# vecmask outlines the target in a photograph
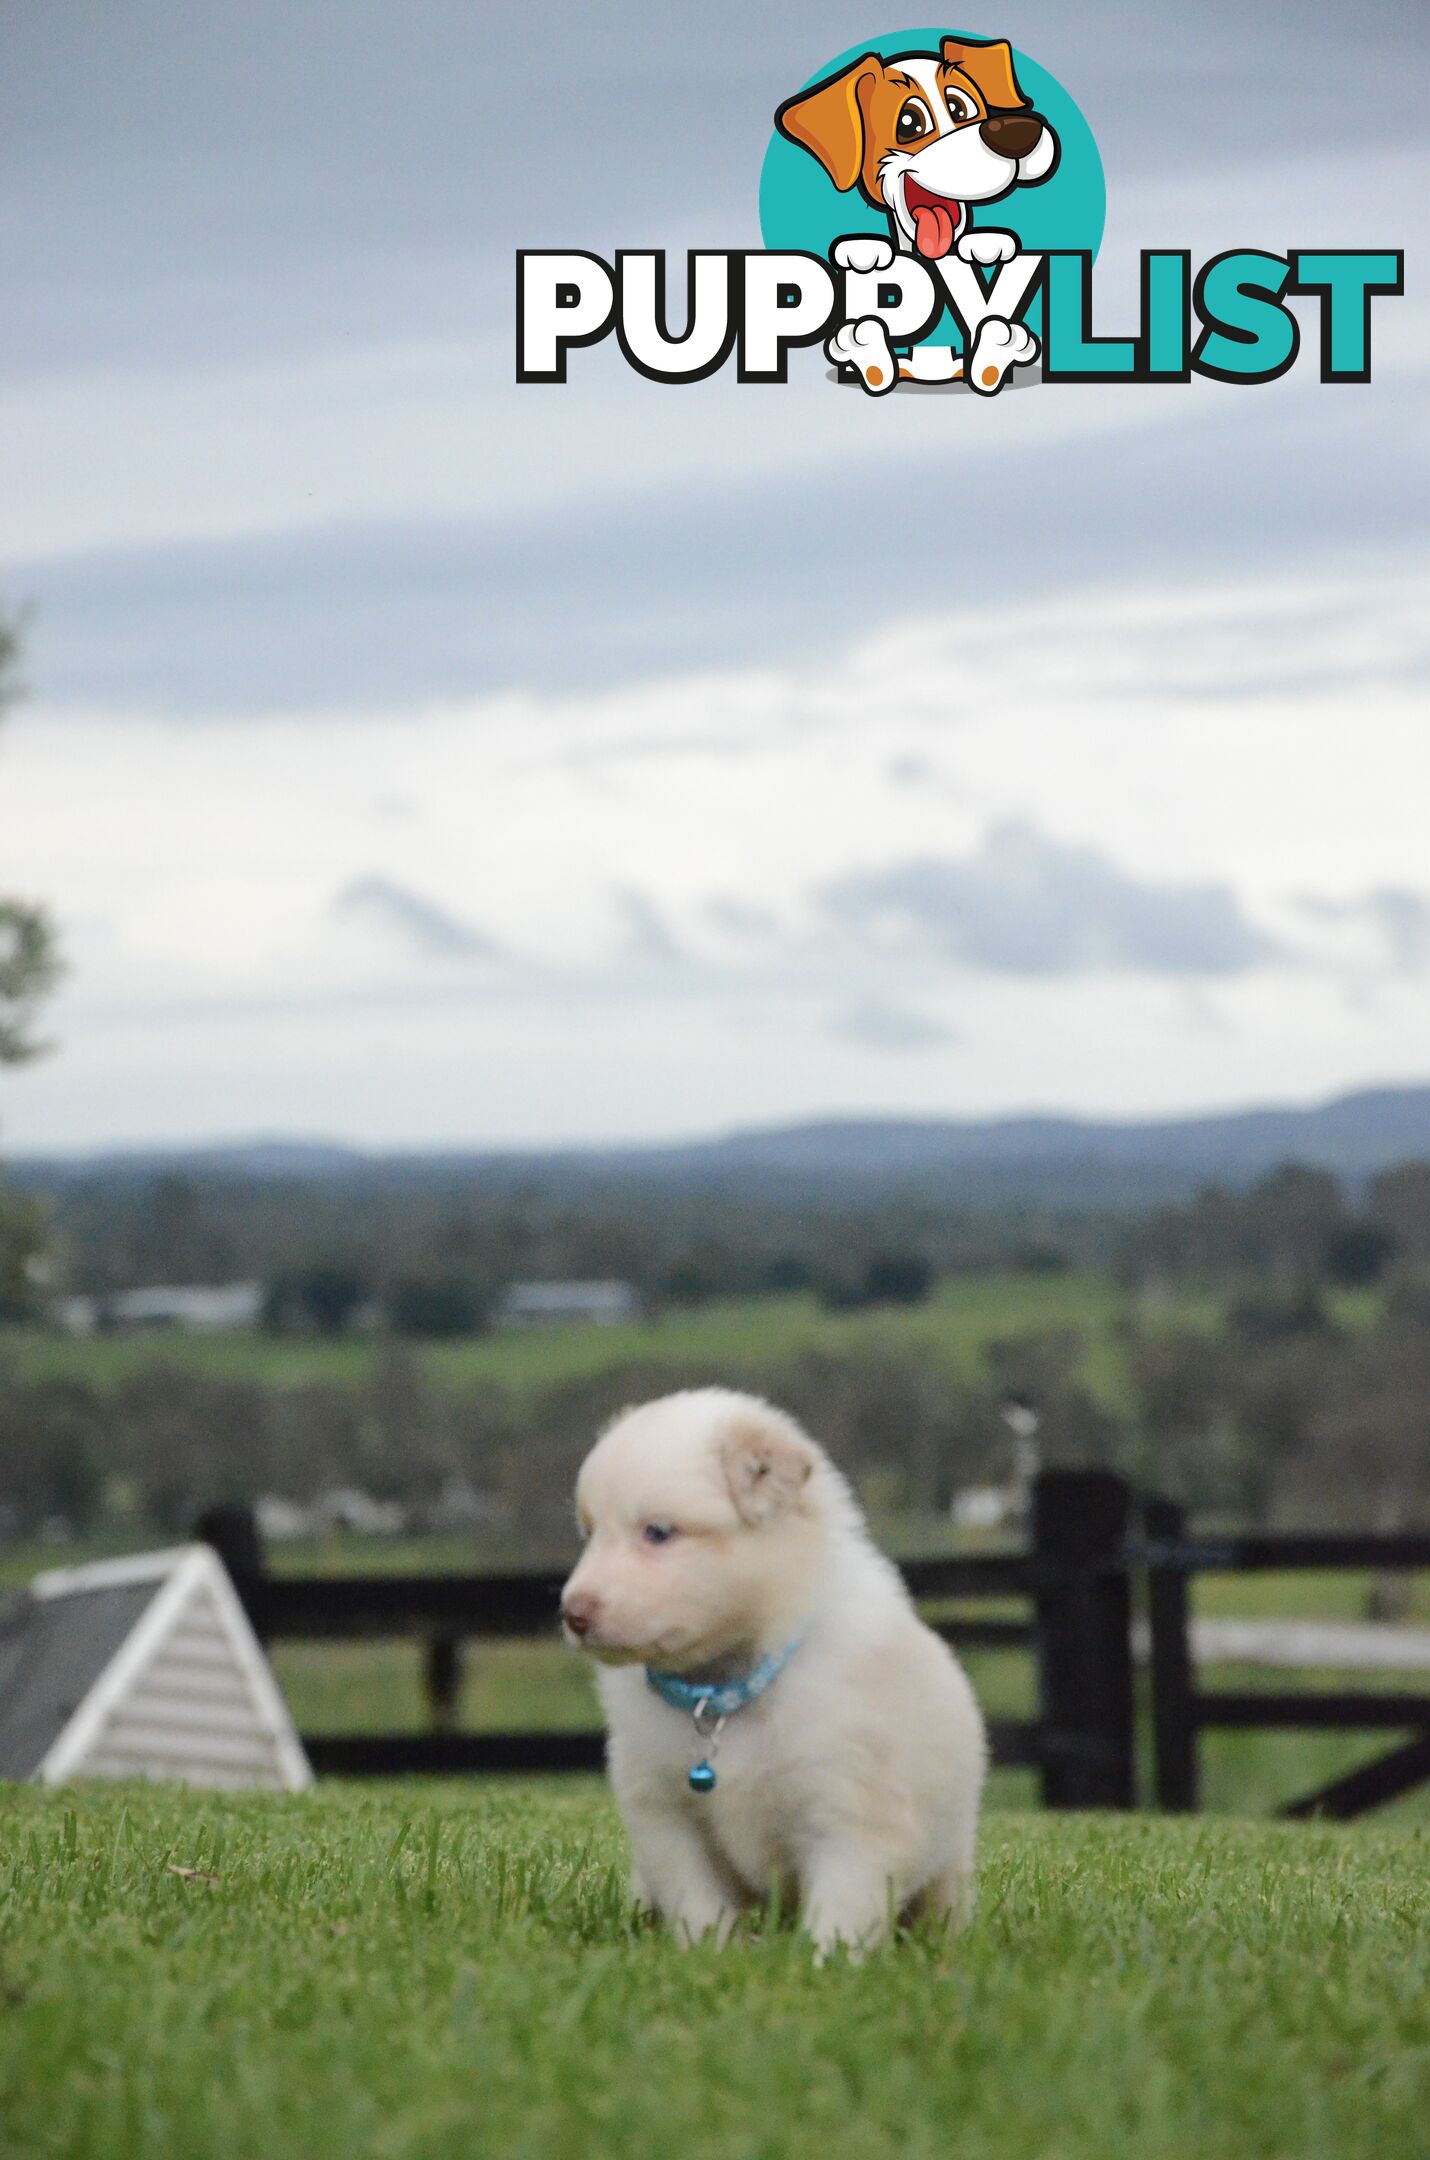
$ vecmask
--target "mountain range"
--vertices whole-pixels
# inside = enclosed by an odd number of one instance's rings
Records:
[[[1288,1160],[1320,1167],[1356,1184],[1398,1161],[1430,1157],[1430,1085],[1356,1090],[1314,1107],[1266,1107],[1169,1119],[1114,1121],[1038,1114],[988,1119],[832,1118],[672,1143],[565,1149],[371,1152],[332,1143],[276,1138],[198,1147],[21,1158],[10,1165],[15,1181],[39,1190],[83,1180],[123,1183],[168,1172],[237,1180],[334,1181],[359,1185],[443,1181],[507,1190],[534,1183],[575,1189],[627,1185],[717,1190],[760,1187],[828,1193],[850,1187],[929,1187],[974,1203],[1125,1207],[1178,1198],[1209,1182],[1246,1184]]]

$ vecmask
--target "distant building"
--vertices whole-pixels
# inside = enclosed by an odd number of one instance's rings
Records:
[[[343,1531],[362,1536],[399,1536],[407,1528],[407,1512],[399,1502],[379,1499],[359,1487],[329,1489],[320,1494],[311,1511],[313,1527],[320,1534]]]
[[[256,1282],[211,1286],[160,1286],[119,1292],[101,1297],[76,1295],[59,1298],[51,1309],[62,1327],[73,1334],[91,1334],[109,1326],[118,1329],[171,1328],[195,1332],[253,1328],[261,1319],[264,1299],[263,1286]]]
[[[951,1519],[958,1528],[973,1530],[991,1530],[1007,1527],[1021,1521],[1023,1513],[1023,1498],[1013,1487],[965,1487],[955,1495],[950,1508]]]
[[[621,1280],[598,1281],[538,1282],[511,1284],[498,1302],[493,1317],[499,1327],[520,1328],[577,1324],[613,1325],[639,1318],[642,1310],[641,1296],[634,1286]]]
[[[261,1543],[281,1543],[312,1537],[318,1529],[315,1511],[282,1495],[264,1494],[255,1501],[253,1514]]]

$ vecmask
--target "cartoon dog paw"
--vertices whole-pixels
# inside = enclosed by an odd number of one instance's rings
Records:
[[[898,371],[882,319],[876,316],[869,316],[841,326],[825,343],[826,356],[835,366],[856,368],[866,392],[874,396],[885,395],[898,381]]]
[[[1040,353],[1039,340],[1024,325],[991,315],[980,326],[966,368],[966,378],[972,389],[983,395],[995,394],[1013,367],[1030,365]]]
[[[832,260],[836,268],[865,274],[882,271],[891,267],[894,261],[894,250],[889,240],[878,235],[852,235],[837,240],[832,251]]]
[[[956,254],[966,263],[989,266],[1011,261],[1020,251],[1020,244],[1016,236],[1008,232],[988,229],[969,229],[962,234],[956,244]]]

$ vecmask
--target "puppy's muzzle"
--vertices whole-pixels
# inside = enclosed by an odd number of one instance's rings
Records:
[[[985,144],[998,155],[1016,161],[1031,154],[1041,135],[1046,124],[1037,113],[995,113],[990,114],[979,123],[979,133]]]
[[[598,1606],[595,1598],[578,1593],[563,1599],[561,1607],[561,1619],[568,1632],[578,1639],[584,1639],[595,1622]]]

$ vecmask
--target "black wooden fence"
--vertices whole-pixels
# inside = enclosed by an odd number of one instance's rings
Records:
[[[1430,1535],[1188,1537],[1180,1509],[1162,1500],[1138,1500],[1127,1482],[1107,1471],[1045,1471],[1034,1486],[1029,1543],[1023,1548],[905,1562],[904,1579],[940,1634],[959,1647],[1027,1649],[1037,1674],[1037,1716],[990,1725],[994,1764],[1037,1770],[1046,1806],[1132,1808],[1139,1800],[1135,1620],[1145,1610],[1150,1636],[1148,1675],[1153,1799],[1162,1809],[1187,1810],[1199,1806],[1199,1733],[1217,1727],[1382,1728],[1412,1735],[1387,1757],[1291,1804],[1288,1815],[1352,1816],[1430,1777],[1430,1694],[1206,1692],[1198,1686],[1190,1639],[1190,1583],[1197,1573],[1430,1567]],[[552,1637],[563,1577],[560,1573],[276,1575],[269,1572],[251,1513],[220,1507],[202,1517],[196,1530],[221,1553],[261,1640],[415,1637],[423,1642],[429,1730],[414,1734],[304,1735],[304,1745],[317,1772],[352,1776],[594,1770],[602,1764],[602,1736],[596,1732],[458,1732],[452,1729],[465,1642],[483,1638]],[[946,1617],[946,1607],[1015,1602],[1019,1613]]]
[[[1150,1638],[1150,1678],[1155,1802],[1166,1811],[1191,1811],[1200,1806],[1199,1736],[1212,1729],[1380,1730],[1410,1734],[1388,1754],[1287,1804],[1280,1812],[1292,1817],[1351,1818],[1430,1779],[1430,1694],[1373,1690],[1256,1692],[1204,1689],[1199,1685],[1190,1643],[1190,1585],[1196,1574],[1244,1574],[1312,1570],[1412,1570],[1430,1567],[1430,1535],[1260,1534],[1198,1540],[1187,1535],[1182,1509],[1170,1502],[1153,1498],[1142,1507],[1142,1539],[1129,1550],[1129,1563],[1144,1570]]]

